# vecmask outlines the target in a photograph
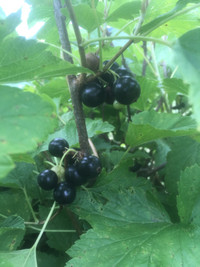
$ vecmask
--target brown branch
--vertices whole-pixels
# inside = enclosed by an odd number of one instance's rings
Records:
[[[90,147],[88,141],[88,137],[85,120],[82,104],[81,99],[80,93],[81,89],[81,85],[80,84],[74,76],[71,75],[67,77],[67,81],[69,84],[71,95],[72,102],[74,111],[75,123],[76,123],[79,140],[80,147],[81,151],[85,154],[90,154]]]
[[[54,0],[53,5],[54,3],[54,11],[56,23],[58,30],[60,40],[62,48],[67,51],[71,53],[71,47],[68,35],[66,28],[65,22],[65,18],[62,14],[60,10],[62,7],[60,0]],[[73,64],[73,60],[71,56],[68,54],[64,52],[63,53],[63,58],[67,61]]]
[[[83,153],[88,154],[90,153],[90,147],[89,147],[87,131],[86,127],[84,114],[81,100],[80,95],[80,83],[76,77],[70,74],[67,78],[67,83],[68,81],[73,106],[76,125],[79,139],[80,148]],[[62,47],[71,53],[71,48],[70,43],[65,25],[65,20],[61,13],[60,8],[62,7],[61,4],[60,0],[54,0],[54,7],[55,17],[57,25],[59,35]],[[73,23],[75,23],[75,28],[79,27],[78,26],[75,19],[73,9],[72,9],[70,1],[66,1],[67,6],[69,6],[69,12],[73,19]],[[85,57],[84,48],[81,48],[80,56],[81,58],[82,65],[85,65],[85,60],[84,62]],[[76,28],[76,34],[78,45],[81,41],[81,38],[79,29],[77,30]],[[73,63],[72,59],[68,54],[64,55],[64,59],[69,62]]]
[[[85,67],[87,66],[86,61],[85,51],[83,47],[81,46],[82,40],[81,34],[79,28],[75,15],[73,8],[71,4],[71,1],[69,0],[65,0],[66,5],[69,13],[70,17],[74,30],[78,46],[81,62],[81,65]]]
[[[145,76],[146,72],[147,64],[146,57],[147,59],[147,42],[145,41],[143,41],[143,45],[142,46],[144,54],[144,57],[142,69],[142,76]]]

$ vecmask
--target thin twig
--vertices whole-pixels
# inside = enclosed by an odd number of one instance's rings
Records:
[[[144,56],[144,57],[142,69],[142,76],[145,76],[146,72],[146,69],[148,64],[146,60],[147,56],[147,42],[145,41],[143,41],[143,47],[142,45]]]
[[[80,148],[82,152],[86,154],[90,154],[90,149],[88,141],[88,135],[86,127],[85,119],[84,115],[83,108],[81,101],[80,90],[81,92],[81,86],[73,76],[68,76],[67,79],[70,89],[72,102],[74,111],[75,123],[76,123],[79,140]]]
[[[130,105],[127,105],[127,110],[128,118],[128,122],[132,122],[131,113]]]
[[[72,7],[71,2],[70,0],[66,0],[66,2],[65,0],[66,6],[68,10],[70,17],[74,30],[76,37],[77,42],[79,50],[80,57],[81,61],[81,65],[85,67],[86,67],[87,64],[86,63],[85,51],[84,49],[81,45],[82,41],[81,32],[80,34],[79,26],[76,19],[74,11]]]
[[[138,33],[144,21],[145,16],[147,7],[148,5],[148,0],[143,0],[142,4],[141,13],[139,20],[133,33],[133,36],[136,36]],[[134,39],[130,40],[119,50],[119,52],[104,66],[103,71],[103,72],[107,71],[109,68],[123,52],[134,42]]]
[[[71,53],[71,47],[68,35],[66,28],[65,22],[65,18],[62,14],[60,10],[62,8],[61,1],[59,0],[54,0],[53,5],[54,3],[54,10],[55,18],[59,34],[59,38],[60,38],[61,45],[63,49],[64,50],[68,51],[70,53],[63,52],[63,56],[65,60],[71,63],[73,63],[73,60],[70,54],[68,54]]]

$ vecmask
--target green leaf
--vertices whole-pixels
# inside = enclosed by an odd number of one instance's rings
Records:
[[[193,108],[194,116],[198,124],[198,129],[200,129],[200,119],[199,115],[200,105],[200,93],[199,89],[200,77],[200,53],[199,49],[200,45],[200,29],[196,28],[188,32],[182,36],[176,41],[175,41],[173,46],[174,56],[176,62],[179,66],[184,81],[190,84],[190,95],[189,93],[190,100],[193,106]]]
[[[16,215],[21,217],[26,221],[28,221],[30,218],[30,212],[29,207],[26,200],[22,190],[6,189],[4,190],[2,190],[0,196],[0,201],[1,205],[0,212],[3,216],[7,216]]]
[[[61,103],[65,104],[65,106],[70,97],[70,94],[68,86],[65,78],[57,78],[55,79],[50,81],[44,85],[37,88],[40,93],[43,94],[47,94],[49,97],[54,98],[61,98]]]
[[[21,37],[7,39],[3,42],[0,49],[0,57],[2,58],[0,68],[0,83],[12,82],[16,82],[27,81],[37,79],[44,79],[52,77],[62,76],[66,76],[68,74],[76,74],[82,72],[88,73],[87,72],[91,73],[91,71],[85,68],[83,68],[62,60],[55,56],[50,52],[46,50],[48,45],[41,43],[39,43],[35,40],[26,40]]]
[[[179,136],[191,135],[196,133],[196,124],[194,120],[189,117],[184,117],[178,114],[174,114],[158,113],[154,111],[145,111],[138,114],[133,117],[133,122],[129,124],[128,131],[126,137],[126,141],[129,145],[134,146],[143,144],[147,142],[162,138],[168,137]]]
[[[20,9],[18,12],[10,14],[10,15],[5,18],[7,19],[1,20],[0,21],[0,42],[2,42],[5,37],[14,31],[17,26],[20,23],[21,11]]]
[[[11,157],[5,154],[0,154],[0,178],[2,178],[6,176],[15,166],[11,158],[9,158]]]
[[[169,218],[165,210],[151,191],[150,184],[145,179],[136,177],[129,169],[132,163],[132,159],[127,159],[120,164],[118,168],[116,168],[108,174],[103,174],[97,178],[97,184],[87,191],[79,191],[76,200],[72,205],[72,209],[83,219],[87,220],[94,228],[105,226],[121,226],[126,225],[132,222],[141,223],[149,222],[147,223],[160,222],[169,222]],[[132,207],[131,213],[130,211],[130,207]]]
[[[189,89],[189,85],[184,83],[183,80],[175,78],[165,78],[167,79],[163,79],[163,84],[165,91],[166,93],[167,91],[169,101],[171,102],[174,101],[177,95],[178,94],[182,94],[187,96],[188,94]]]
[[[197,200],[199,196],[200,188],[200,178],[199,180],[200,174],[200,166],[196,165],[193,166],[189,168],[187,168],[182,172],[180,176],[180,180],[178,184],[178,191],[179,195],[177,197],[177,204],[179,216],[182,223],[187,224],[190,222],[192,211]]]
[[[70,216],[66,210],[61,210],[63,211],[59,212],[59,216],[55,216],[54,220],[50,221],[47,227],[48,230],[52,230],[51,229],[55,230],[55,232],[46,232],[46,235],[48,239],[47,243],[48,243],[49,247],[50,247],[58,251],[62,251],[64,252],[69,248],[71,247],[74,242],[78,239],[78,234],[75,232],[63,232],[68,230],[73,230],[75,231],[73,224],[70,218]],[[40,218],[45,220],[48,215],[49,211],[46,206],[40,206],[39,212],[40,216]],[[58,232],[56,232],[57,229]],[[62,242],[59,241],[62,240]]]
[[[106,20],[107,22],[114,21],[115,21],[122,18],[123,19],[129,20],[130,19],[134,19],[134,16],[139,14],[139,13],[141,6],[141,1],[126,1],[126,3],[122,2],[124,1],[117,0],[116,2],[115,0],[112,6],[108,17]]]
[[[175,18],[179,15],[177,12],[183,9],[187,3],[185,2],[182,6],[182,3],[177,3],[177,5],[173,8],[167,12],[163,14],[157,16],[156,18],[142,26],[140,32],[141,35],[147,35],[158,28],[159,31],[161,26],[167,22],[167,23],[171,20]],[[199,7],[199,5],[198,4],[193,6],[194,9]],[[171,7],[171,3],[170,2],[169,7]],[[149,9],[150,11],[152,10],[150,9]],[[167,7],[168,9],[168,4]],[[160,38],[162,35],[161,33],[161,35]],[[188,0],[187,2],[189,2]],[[191,0],[190,2],[192,2]],[[192,11],[192,8],[191,9]],[[182,13],[183,15],[183,12]]]
[[[7,177],[4,178],[0,180],[0,186],[8,187],[11,188],[15,188],[26,189],[27,192],[29,197],[36,198],[39,194],[39,188],[37,182],[36,175],[32,172],[35,170],[35,166],[32,164],[21,162],[19,163],[17,163],[15,169],[8,174]]]
[[[39,142],[43,141],[47,134],[54,129],[56,125],[55,114],[54,115],[55,110],[54,106],[37,95],[28,92],[24,92],[16,88],[4,86],[0,86],[0,112],[1,116],[0,125],[1,130],[0,135],[0,147],[1,153],[8,153],[10,154],[23,153],[31,151],[35,148]]]
[[[137,77],[137,80],[140,85],[141,89],[141,94],[137,102],[132,105],[133,107],[141,111],[148,110],[153,106],[155,106],[155,100],[160,94],[160,90],[158,87],[158,83],[156,80],[145,78],[147,77]]]
[[[17,216],[11,216],[6,219],[0,225],[0,240],[1,238],[0,246],[0,250],[9,251],[17,249],[17,248],[20,244],[24,236],[25,228],[24,221],[21,217]]]
[[[74,10],[78,24],[89,32],[91,32],[97,28],[97,27],[103,23],[103,13],[101,13],[96,10],[96,12],[87,4],[83,4],[85,3],[74,6]]]
[[[140,178],[135,177],[128,169],[128,165],[126,161],[104,177],[99,177],[99,180],[103,179],[108,182],[101,186],[96,186],[83,192],[80,191],[74,204],[72,204],[72,208],[82,219],[86,220],[94,227],[81,237],[67,252],[73,259],[68,262],[65,266],[94,266],[97,261],[99,266],[129,266],[132,262],[136,266],[181,266],[186,262],[192,262],[192,265],[196,266],[200,263],[200,259],[197,252],[200,248],[197,241],[200,236],[200,230],[197,228],[176,224],[172,224],[167,213],[156,197],[143,182],[143,186]]]
[[[152,267],[157,266],[161,266],[165,267],[172,266],[180,267],[185,265],[188,266],[199,266],[200,262],[199,251],[200,248],[199,243],[200,231],[198,228],[188,227],[184,227],[180,225],[174,225],[166,223],[140,224],[130,223],[122,227],[102,227],[105,229],[99,230],[89,230],[86,234],[82,235],[80,240],[76,242],[74,246],[69,250],[67,252],[73,259],[66,263],[66,267],[70,266],[79,267],[77,266],[90,267],[95,266],[98,261],[98,266],[129,266],[133,264],[138,267],[147,266]]]
[[[36,252],[36,250],[34,249],[26,249],[17,251],[9,252],[0,252],[0,257],[1,267],[37,267]]]
[[[170,200],[171,209],[174,209],[176,206],[176,196],[178,193],[178,183],[180,179],[181,171],[183,171],[188,167],[198,164],[200,167],[200,143],[196,142],[196,141],[189,137],[180,137],[176,138],[171,138],[170,143],[171,150],[168,154],[167,159],[165,182],[166,187]]]
[[[86,125],[88,133],[88,137],[90,138],[96,135],[103,133],[110,132],[114,130],[114,127],[110,124],[109,123],[104,121],[104,123],[101,119],[97,119],[93,120],[88,118],[86,120]],[[78,135],[74,119],[73,121],[69,121],[66,125],[66,138],[71,146],[72,145],[78,144]]]

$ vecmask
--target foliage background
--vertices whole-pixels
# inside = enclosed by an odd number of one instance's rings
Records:
[[[119,64],[128,67],[135,75],[142,88],[141,98],[130,106],[132,121],[128,122],[126,108],[107,105],[92,109],[84,107],[88,134],[96,147],[104,168],[93,187],[87,188],[79,188],[75,202],[60,211],[58,206],[52,208],[52,194],[41,191],[37,184],[37,173],[48,167],[45,161],[50,159],[47,149],[49,141],[55,137],[65,137],[71,146],[80,147],[75,125],[71,99],[65,78],[66,75],[85,73],[90,74],[91,70],[81,67],[76,39],[67,9],[62,8],[62,14],[66,16],[66,22],[75,64],[64,61],[54,16],[54,8],[51,1],[26,1],[32,6],[28,22],[30,26],[39,21],[45,21],[44,26],[33,39],[26,39],[18,36],[15,30],[20,21],[20,11],[1,18],[0,29],[0,193],[0,266],[92,266],[96,265],[101,266],[200,266],[199,250],[200,222],[199,214],[200,166],[200,153],[199,136],[200,118],[199,114],[200,106],[199,78],[200,74],[200,54],[199,1],[179,0],[167,0],[163,6],[158,0],[151,0],[149,4],[144,10],[145,1],[125,0],[102,1],[72,0],[73,7],[82,35],[82,44],[86,52],[96,52],[101,46],[100,57],[101,61],[110,60],[129,39],[134,39],[135,43],[128,47],[117,60]],[[53,220],[49,221],[54,209],[59,213]],[[137,36],[133,35],[133,31],[139,25]],[[137,24],[143,20],[143,25]]]

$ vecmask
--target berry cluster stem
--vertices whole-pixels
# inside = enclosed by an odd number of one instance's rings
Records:
[[[77,81],[77,79],[73,76],[68,76],[67,79],[69,86],[70,89],[72,102],[73,106],[75,121],[77,128],[77,129],[81,151],[85,153],[85,154],[89,154],[90,152],[90,147],[88,141],[88,135],[86,127],[85,119],[82,104],[80,94],[80,86],[81,86]]]
[[[79,139],[80,148],[83,153],[88,154],[90,153],[90,149],[88,141],[88,137],[85,120],[82,104],[80,97],[80,84],[75,76],[71,75],[67,77],[67,80],[71,94],[72,104],[73,104],[75,120]],[[58,31],[62,48],[66,50],[71,53],[71,48],[66,27],[63,21],[64,20],[62,14],[60,10],[62,6],[60,0],[54,0],[54,10]],[[84,48],[80,45],[82,41],[81,35],[79,29],[75,16],[70,0],[66,0],[66,5],[70,15],[71,20],[73,24],[74,30],[78,44],[81,61],[82,66],[86,66],[85,52]],[[64,60],[68,61],[73,64],[72,58],[67,58],[69,57],[64,56]]]

